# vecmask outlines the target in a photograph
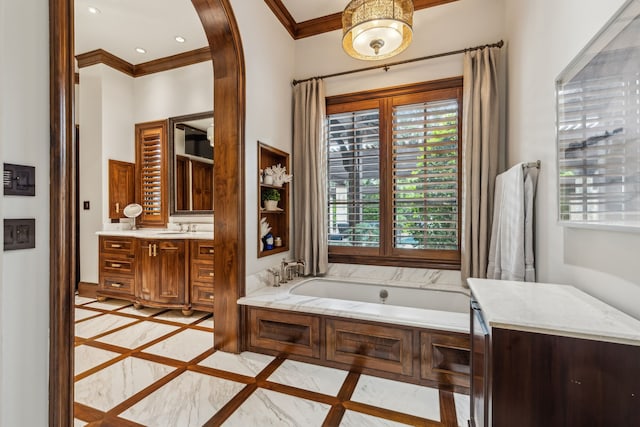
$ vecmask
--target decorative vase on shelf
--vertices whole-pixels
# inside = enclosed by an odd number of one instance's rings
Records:
[[[273,211],[277,210],[278,201],[276,200],[264,200],[264,206],[265,210],[269,211]]]
[[[263,179],[263,183],[267,185],[272,185],[273,183],[273,176],[269,175],[265,175]]]

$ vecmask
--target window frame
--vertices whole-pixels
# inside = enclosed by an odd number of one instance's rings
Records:
[[[329,262],[342,263],[447,269],[460,269],[461,220],[462,210],[461,178],[462,174],[462,104],[463,81],[461,76],[446,79],[327,97],[326,101],[326,115],[379,108],[380,154],[380,246],[376,248],[340,246],[328,246]],[[458,235],[458,250],[440,250],[393,248],[393,108],[397,106],[446,99],[458,99],[458,217],[457,221]]]

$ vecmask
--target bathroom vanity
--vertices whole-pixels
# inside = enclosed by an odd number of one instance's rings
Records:
[[[214,273],[213,262],[214,246],[211,232],[193,232],[185,233],[162,230],[140,230],[136,231],[99,232],[99,285],[97,293],[98,299],[104,300],[110,297],[131,301],[137,309],[145,306],[181,309],[184,315],[189,315],[194,309],[213,312],[214,292]]]
[[[640,426],[640,322],[571,286],[478,279],[467,279],[472,292],[471,312],[472,355],[470,427],[606,426]]]

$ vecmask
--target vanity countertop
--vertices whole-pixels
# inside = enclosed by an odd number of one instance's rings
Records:
[[[640,321],[597,299],[569,285],[508,281],[471,278],[467,280],[474,296],[482,310],[484,318],[490,327],[564,336],[576,338],[640,346]]]
[[[144,228],[146,229],[128,230],[105,230],[96,232],[97,235],[102,236],[116,236],[125,237],[146,238],[169,239],[194,239],[213,240],[213,231],[205,231],[185,232],[167,229],[156,229]]]

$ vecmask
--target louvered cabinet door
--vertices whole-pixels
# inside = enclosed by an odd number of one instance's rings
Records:
[[[166,121],[156,121],[136,125],[136,169],[137,173],[136,186],[136,199],[143,207],[142,213],[138,220],[139,226],[164,227],[167,221],[167,128]]]

